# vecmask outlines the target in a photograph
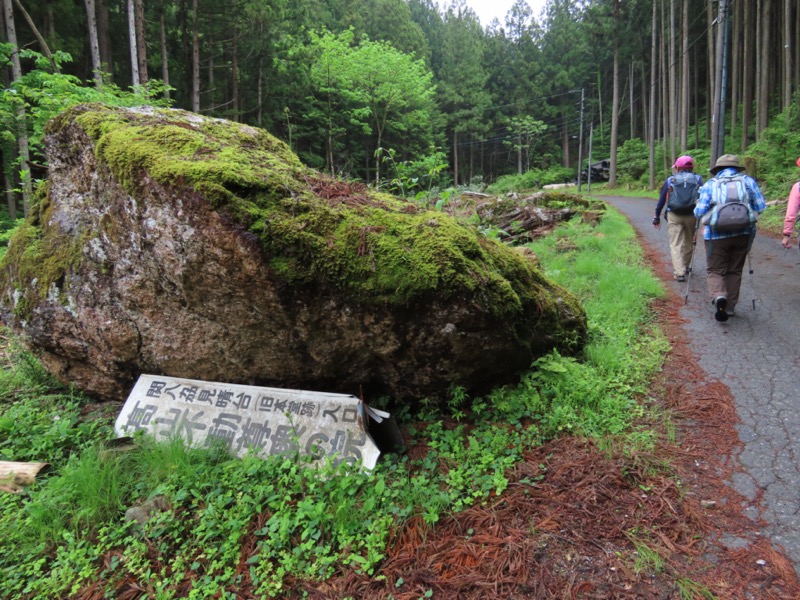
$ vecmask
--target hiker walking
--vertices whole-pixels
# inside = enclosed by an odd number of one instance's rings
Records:
[[[685,281],[690,269],[693,250],[693,242],[696,231],[696,220],[693,213],[703,181],[701,177],[693,172],[695,162],[691,156],[680,156],[673,165],[674,174],[668,177],[662,187],[652,223],[656,229],[660,229],[660,214],[666,204],[665,217],[668,224],[668,238],[675,279],[680,282]]]
[[[796,221],[798,213],[800,209],[800,180],[792,186],[789,194],[785,219],[783,229],[782,246],[788,249],[792,247],[791,237]],[[800,167],[800,157],[796,162],[797,166]]]
[[[758,215],[766,208],[765,201],[756,181],[744,173],[744,167],[740,166],[738,156],[730,154],[720,156],[710,171],[714,177],[702,186],[698,202],[694,211],[694,216],[701,219],[704,226],[703,234],[707,259],[707,285],[709,296],[715,308],[714,318],[718,321],[725,321],[734,314],[739,295],[743,268],[755,234]]]

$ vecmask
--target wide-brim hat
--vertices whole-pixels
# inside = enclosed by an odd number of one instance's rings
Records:
[[[710,170],[711,174],[715,174],[719,171],[725,168],[734,168],[738,170],[742,170],[745,168],[740,165],[738,156],[731,154],[724,154],[718,158],[715,165]]]

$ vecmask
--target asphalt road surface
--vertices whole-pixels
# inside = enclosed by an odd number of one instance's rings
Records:
[[[763,535],[782,547],[800,575],[800,384],[800,253],[797,248],[785,251],[779,240],[757,235],[745,268],[735,316],[723,323],[716,322],[705,284],[705,253],[702,236],[699,232],[687,302],[681,309],[693,354],[709,377],[727,385],[732,393],[740,422],[737,427],[742,449],[735,459],[740,463],[728,485],[751,502],[745,512],[750,517],[764,522]],[[666,220],[662,218],[660,231],[651,226],[656,201],[645,198],[602,197],[626,215],[631,223],[654,250],[661,252],[668,271],[672,273],[666,230]],[[670,281],[683,304],[688,284]]]

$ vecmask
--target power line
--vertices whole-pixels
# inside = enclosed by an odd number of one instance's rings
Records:
[[[501,135],[485,138],[460,142],[455,145],[458,147],[471,147],[490,144],[494,144],[506,141],[519,139],[520,135],[525,135],[518,133],[511,133],[508,128],[504,128],[505,131],[510,132],[506,135]],[[575,117],[568,120],[559,119],[551,121],[550,124],[565,125],[575,127],[580,126],[580,117]],[[535,136],[539,138],[557,139],[556,134],[559,133],[552,129],[548,129]]]
[[[523,102],[523,106],[541,100],[547,100],[560,97],[582,91],[579,89],[575,89],[564,92],[557,94],[553,94],[545,96],[541,96],[528,99]],[[490,106],[484,109],[484,112],[495,109],[503,108],[511,106],[515,106],[519,105],[515,102],[510,103]]]

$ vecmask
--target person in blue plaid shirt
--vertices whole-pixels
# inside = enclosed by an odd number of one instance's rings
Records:
[[[752,222],[741,229],[730,231],[717,231],[706,223],[703,234],[707,259],[707,287],[710,298],[715,308],[714,318],[718,321],[725,321],[734,314],[738,299],[744,265],[756,231],[756,223]],[[713,177],[702,186],[697,204],[694,211],[694,216],[699,219],[713,210],[715,193],[720,185],[720,180],[734,178],[742,182],[751,211],[759,215],[766,207],[765,201],[756,181],[744,173],[736,155],[726,154],[719,157],[714,166],[710,171]]]

